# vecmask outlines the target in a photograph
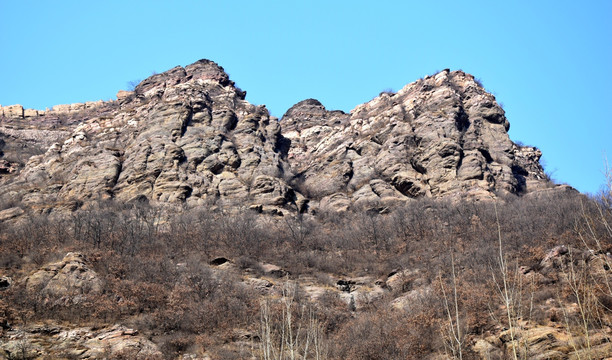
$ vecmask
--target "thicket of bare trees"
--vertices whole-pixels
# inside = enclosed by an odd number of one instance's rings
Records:
[[[569,193],[553,192],[536,197],[510,197],[498,202],[453,202],[419,199],[386,214],[371,212],[330,213],[269,218],[248,211],[229,213],[210,212],[205,209],[169,209],[140,204],[101,203],[67,215],[33,215],[18,223],[3,224],[0,240],[0,266],[5,274],[18,277],[48,262],[60,259],[68,250],[85,253],[97,273],[104,278],[104,290],[97,297],[69,307],[28,294],[24,286],[18,283],[3,292],[0,301],[0,323],[15,324],[51,319],[73,322],[93,321],[100,323],[126,322],[151,336],[170,358],[197,345],[208,348],[218,358],[240,358],[254,355],[262,359],[368,359],[415,358],[446,350],[451,358],[470,358],[467,339],[499,325],[509,329],[512,358],[526,357],[515,329],[524,321],[545,321],[538,304],[552,297],[561,303],[578,302],[581,316],[562,319],[570,332],[588,335],[594,328],[610,325],[602,322],[611,311],[612,301],[608,257],[597,257],[605,262],[596,266],[581,253],[606,254],[612,251],[611,208],[605,196],[598,200]],[[314,303],[299,292],[299,278],[308,275],[323,279],[331,274],[338,277],[367,276],[384,279],[396,269],[418,269],[433,290],[404,312],[392,309],[390,303],[400,290],[396,290],[356,311],[331,292]],[[275,263],[288,272],[287,281],[298,288],[286,291],[280,300],[262,302],[260,294],[241,284],[240,276],[213,274],[207,264],[219,255],[233,260],[238,267],[257,272],[259,263]],[[570,288],[527,281],[521,274],[528,269],[539,270],[546,251],[562,244],[572,251],[570,261],[559,265],[559,276],[569,280]],[[237,340],[236,329],[246,330],[256,348],[229,351],[223,344]]]

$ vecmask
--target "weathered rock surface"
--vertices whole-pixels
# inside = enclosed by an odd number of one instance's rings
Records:
[[[121,325],[116,325],[99,329],[88,327],[71,328],[63,326],[33,325],[22,328],[9,330],[5,335],[0,346],[0,357],[9,359],[18,358],[25,358],[29,359],[40,358],[75,359],[104,359],[113,358],[146,359],[163,359],[162,354],[154,343],[139,334],[137,330],[130,329]]]
[[[40,110],[26,109],[21,112],[13,110],[7,112],[8,107],[0,107],[0,184],[12,182],[33,156],[44,154],[53,144],[62,142],[69,137],[76,126],[94,116],[107,116],[109,112],[114,111],[116,102],[105,103],[100,101],[81,104],[59,105],[56,110]],[[0,191],[0,201],[7,198],[11,201],[19,200],[20,196],[34,190],[33,188],[19,190],[17,194],[11,191],[7,193]]]
[[[290,108],[280,121],[270,116],[265,106],[254,106],[245,101],[246,93],[236,87],[221,67],[207,59],[184,67],[177,67],[144,80],[132,91],[119,91],[117,101],[62,105],[43,112],[24,111],[21,106],[3,107],[0,128],[0,160],[5,160],[0,180],[0,199],[19,201],[26,207],[37,210],[52,209],[66,203],[79,204],[92,200],[114,198],[123,201],[146,199],[153,202],[185,203],[189,206],[242,206],[278,215],[285,211],[326,209],[346,210],[352,207],[380,209],[421,196],[444,197],[491,198],[500,193],[524,193],[545,187],[546,181],[539,160],[541,153],[537,148],[517,146],[508,137],[509,124],[495,98],[476,83],[473,77],[460,71],[444,71],[408,85],[395,94],[384,93],[347,114],[341,111],[328,111],[316,99],[305,100]]]
[[[0,221],[3,221],[15,218],[23,214],[24,212],[21,208],[17,207],[11,207],[11,208],[0,211]]]
[[[23,118],[24,116],[24,109],[21,105],[17,104],[16,105],[2,106],[0,106],[0,116],[12,118]]]
[[[252,106],[244,100],[244,92],[236,89],[221,67],[210,61],[203,60],[184,68],[178,67],[165,73],[152,76],[136,87],[134,94],[122,97],[117,110],[107,115],[86,119],[75,127],[65,139],[50,146],[43,155],[30,157],[27,165],[16,180],[2,191],[21,195],[30,206],[46,206],[55,200],[116,198],[125,201],[143,197],[152,201],[167,202],[186,202],[190,205],[230,204],[246,206],[252,203],[264,205],[283,206],[293,203],[295,195],[284,179],[290,172],[278,148],[281,139],[279,122],[270,117],[264,106]],[[22,190],[27,186],[36,190]]]
[[[532,147],[521,147],[510,140],[507,133],[509,125],[502,108],[495,102],[495,98],[476,83],[472,76],[461,71],[444,71],[408,85],[396,93],[382,93],[370,102],[358,106],[348,114],[337,111],[327,111],[318,100],[309,99],[295,105],[282,117],[283,135],[291,141],[287,159],[300,179],[299,189],[315,198],[322,198],[321,205],[341,209],[350,204],[362,204],[367,207],[378,206],[421,196],[459,196],[471,198],[490,198],[499,193],[522,193],[543,187],[544,172],[538,162],[542,152]]]
[[[24,280],[27,291],[31,294],[38,294],[55,301],[61,301],[67,304],[80,302],[86,296],[92,294],[99,294],[102,290],[103,283],[95,271],[89,267],[84,256],[78,253],[68,253],[61,261],[54,263],[48,264],[43,267],[29,276]]]
[[[30,109],[25,108],[19,104],[6,106],[0,105],[0,117],[7,119],[11,119],[16,120],[26,118],[34,118],[39,116],[52,115],[59,115],[71,113],[77,113],[87,109],[92,109],[104,106],[106,104],[101,100],[91,102],[68,104],[56,105],[49,109],[44,110]]]
[[[612,345],[610,334],[599,332],[590,333],[588,349],[586,345],[587,341],[584,336],[571,335],[561,326],[537,326],[523,324],[521,328],[513,330],[514,343],[509,330],[503,331],[500,335],[477,340],[472,348],[481,359],[504,358],[503,354],[512,357],[514,347],[516,347],[518,356],[524,358],[543,360],[548,359],[579,359],[583,358],[608,359],[612,353]]]

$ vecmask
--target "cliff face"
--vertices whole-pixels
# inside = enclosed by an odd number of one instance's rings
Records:
[[[494,97],[477,84],[472,76],[459,71],[444,71],[407,85],[397,93],[382,93],[370,102],[358,106],[348,114],[336,111],[327,111],[318,101],[311,99],[296,104],[282,117],[283,135],[292,141],[288,156],[290,164],[301,180],[305,192],[322,198],[321,203],[335,203],[340,207],[360,203],[365,205],[391,203],[421,196],[441,197],[456,196],[475,198],[489,198],[501,193],[521,194],[543,186],[545,176],[539,162],[541,152],[533,147],[521,147],[511,141],[507,133],[509,125],[503,110],[496,102]]]
[[[248,206],[258,210],[272,212],[326,208],[341,210],[351,207],[380,208],[421,196],[488,198],[500,193],[523,193],[545,186],[544,173],[538,162],[541,152],[535,148],[517,146],[508,137],[509,124],[494,97],[477,84],[471,75],[447,70],[408,85],[396,94],[384,93],[347,114],[340,111],[328,111],[316,99],[305,100],[290,108],[280,121],[270,116],[265,106],[254,106],[245,101],[245,93],[236,87],[221,67],[207,59],[185,67],[177,67],[144,80],[132,92],[120,91],[117,101],[56,107],[43,113],[3,106],[0,125],[0,199],[35,209],[60,207],[75,208],[90,200],[113,198],[123,201],[141,200],[184,203],[190,206]]]
[[[68,136],[49,147],[44,154],[33,156],[13,182],[3,188],[4,195],[19,196],[24,204],[35,207],[44,207],[57,202],[73,208],[84,201],[102,198],[114,198],[124,201],[139,199],[163,202],[185,202],[189,205],[220,204],[247,204],[251,202],[263,205],[284,206],[296,197],[283,179],[288,168],[277,149],[281,136],[278,122],[271,119],[264,106],[255,107],[244,100],[244,93],[236,89],[221,67],[210,61],[203,60],[183,68],[178,67],[149,78],[137,86],[134,92],[122,92],[112,112],[92,115],[74,127]]]

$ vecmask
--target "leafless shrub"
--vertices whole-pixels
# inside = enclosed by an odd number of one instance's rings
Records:
[[[563,275],[548,274],[532,291],[531,274],[540,272],[542,259],[547,250],[559,244],[593,253],[585,265],[589,282],[578,294],[592,293],[593,311],[589,318],[588,332],[601,327],[609,318],[611,298],[606,284],[606,253],[612,250],[609,230],[610,210],[597,201],[581,196],[553,192],[539,197],[507,197],[502,202],[456,203],[427,199],[415,200],[387,214],[355,212],[276,218],[269,218],[249,212],[231,214],[198,209],[165,210],[145,204],[123,204],[104,202],[78,210],[62,218],[44,214],[32,216],[21,223],[5,224],[0,234],[0,264],[8,276],[61,258],[68,250],[84,252],[105,284],[102,294],[74,307],[43,305],[45,300],[29,296],[17,286],[4,290],[1,297],[16,311],[11,318],[15,323],[60,319],[76,323],[91,322],[102,324],[128,321],[166,346],[165,357],[187,351],[184,346],[165,336],[179,334],[196,346],[204,342],[212,354],[238,354],[232,349],[222,349],[223,342],[232,342],[231,330],[238,328],[254,331],[261,326],[259,293],[251,290],[241,281],[240,276],[260,276],[259,263],[273,263],[288,271],[291,279],[309,278],[320,284],[333,285],[338,276],[354,277],[364,275],[384,280],[393,269],[418,269],[423,285],[408,278],[407,286],[353,312],[331,289],[313,302],[297,291],[291,303],[293,320],[301,319],[302,329],[297,334],[304,339],[311,308],[331,358],[420,358],[445,350],[439,335],[440,326],[451,324],[465,357],[471,356],[465,339],[491,330],[506,309],[491,305],[496,322],[482,315],[489,312],[488,305],[505,303],[502,297],[495,298],[503,286],[502,269],[506,269],[509,294],[513,294],[511,316],[536,321],[564,320],[563,312],[553,315],[547,303],[559,293],[562,301],[575,301],[579,298],[568,288],[562,289]],[[409,315],[390,309],[389,300],[419,286],[430,286],[434,293],[418,301]],[[219,276],[220,269],[210,270],[209,261],[218,255],[233,259],[238,275]],[[273,301],[269,306],[273,328],[279,331],[283,322],[281,306]],[[580,317],[569,315],[572,331],[579,331]],[[484,274],[490,273],[493,264],[499,287]],[[444,291],[450,308],[451,322],[444,306]],[[517,273],[524,266],[530,274]]]
[[[316,359],[327,359],[327,345],[322,324],[318,318],[315,309],[300,302],[295,284],[286,283],[283,288],[282,297],[277,303],[273,304],[268,300],[262,301],[260,309],[260,327],[259,334],[260,342],[258,358],[265,360],[296,359],[306,359],[310,357]]]

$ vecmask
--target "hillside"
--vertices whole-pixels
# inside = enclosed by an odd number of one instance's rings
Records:
[[[516,144],[508,138],[509,123],[503,110],[469,73],[445,70],[407,85],[396,93],[385,92],[348,112],[328,110],[315,98],[293,105],[280,120],[270,116],[265,106],[252,106],[219,65],[205,59],[149,77],[131,91],[120,91],[115,101],[64,105],[40,112],[14,105],[0,109],[0,359],[10,359],[612,359],[612,188],[596,196],[586,196],[566,185],[555,185],[543,174],[538,148]]]

